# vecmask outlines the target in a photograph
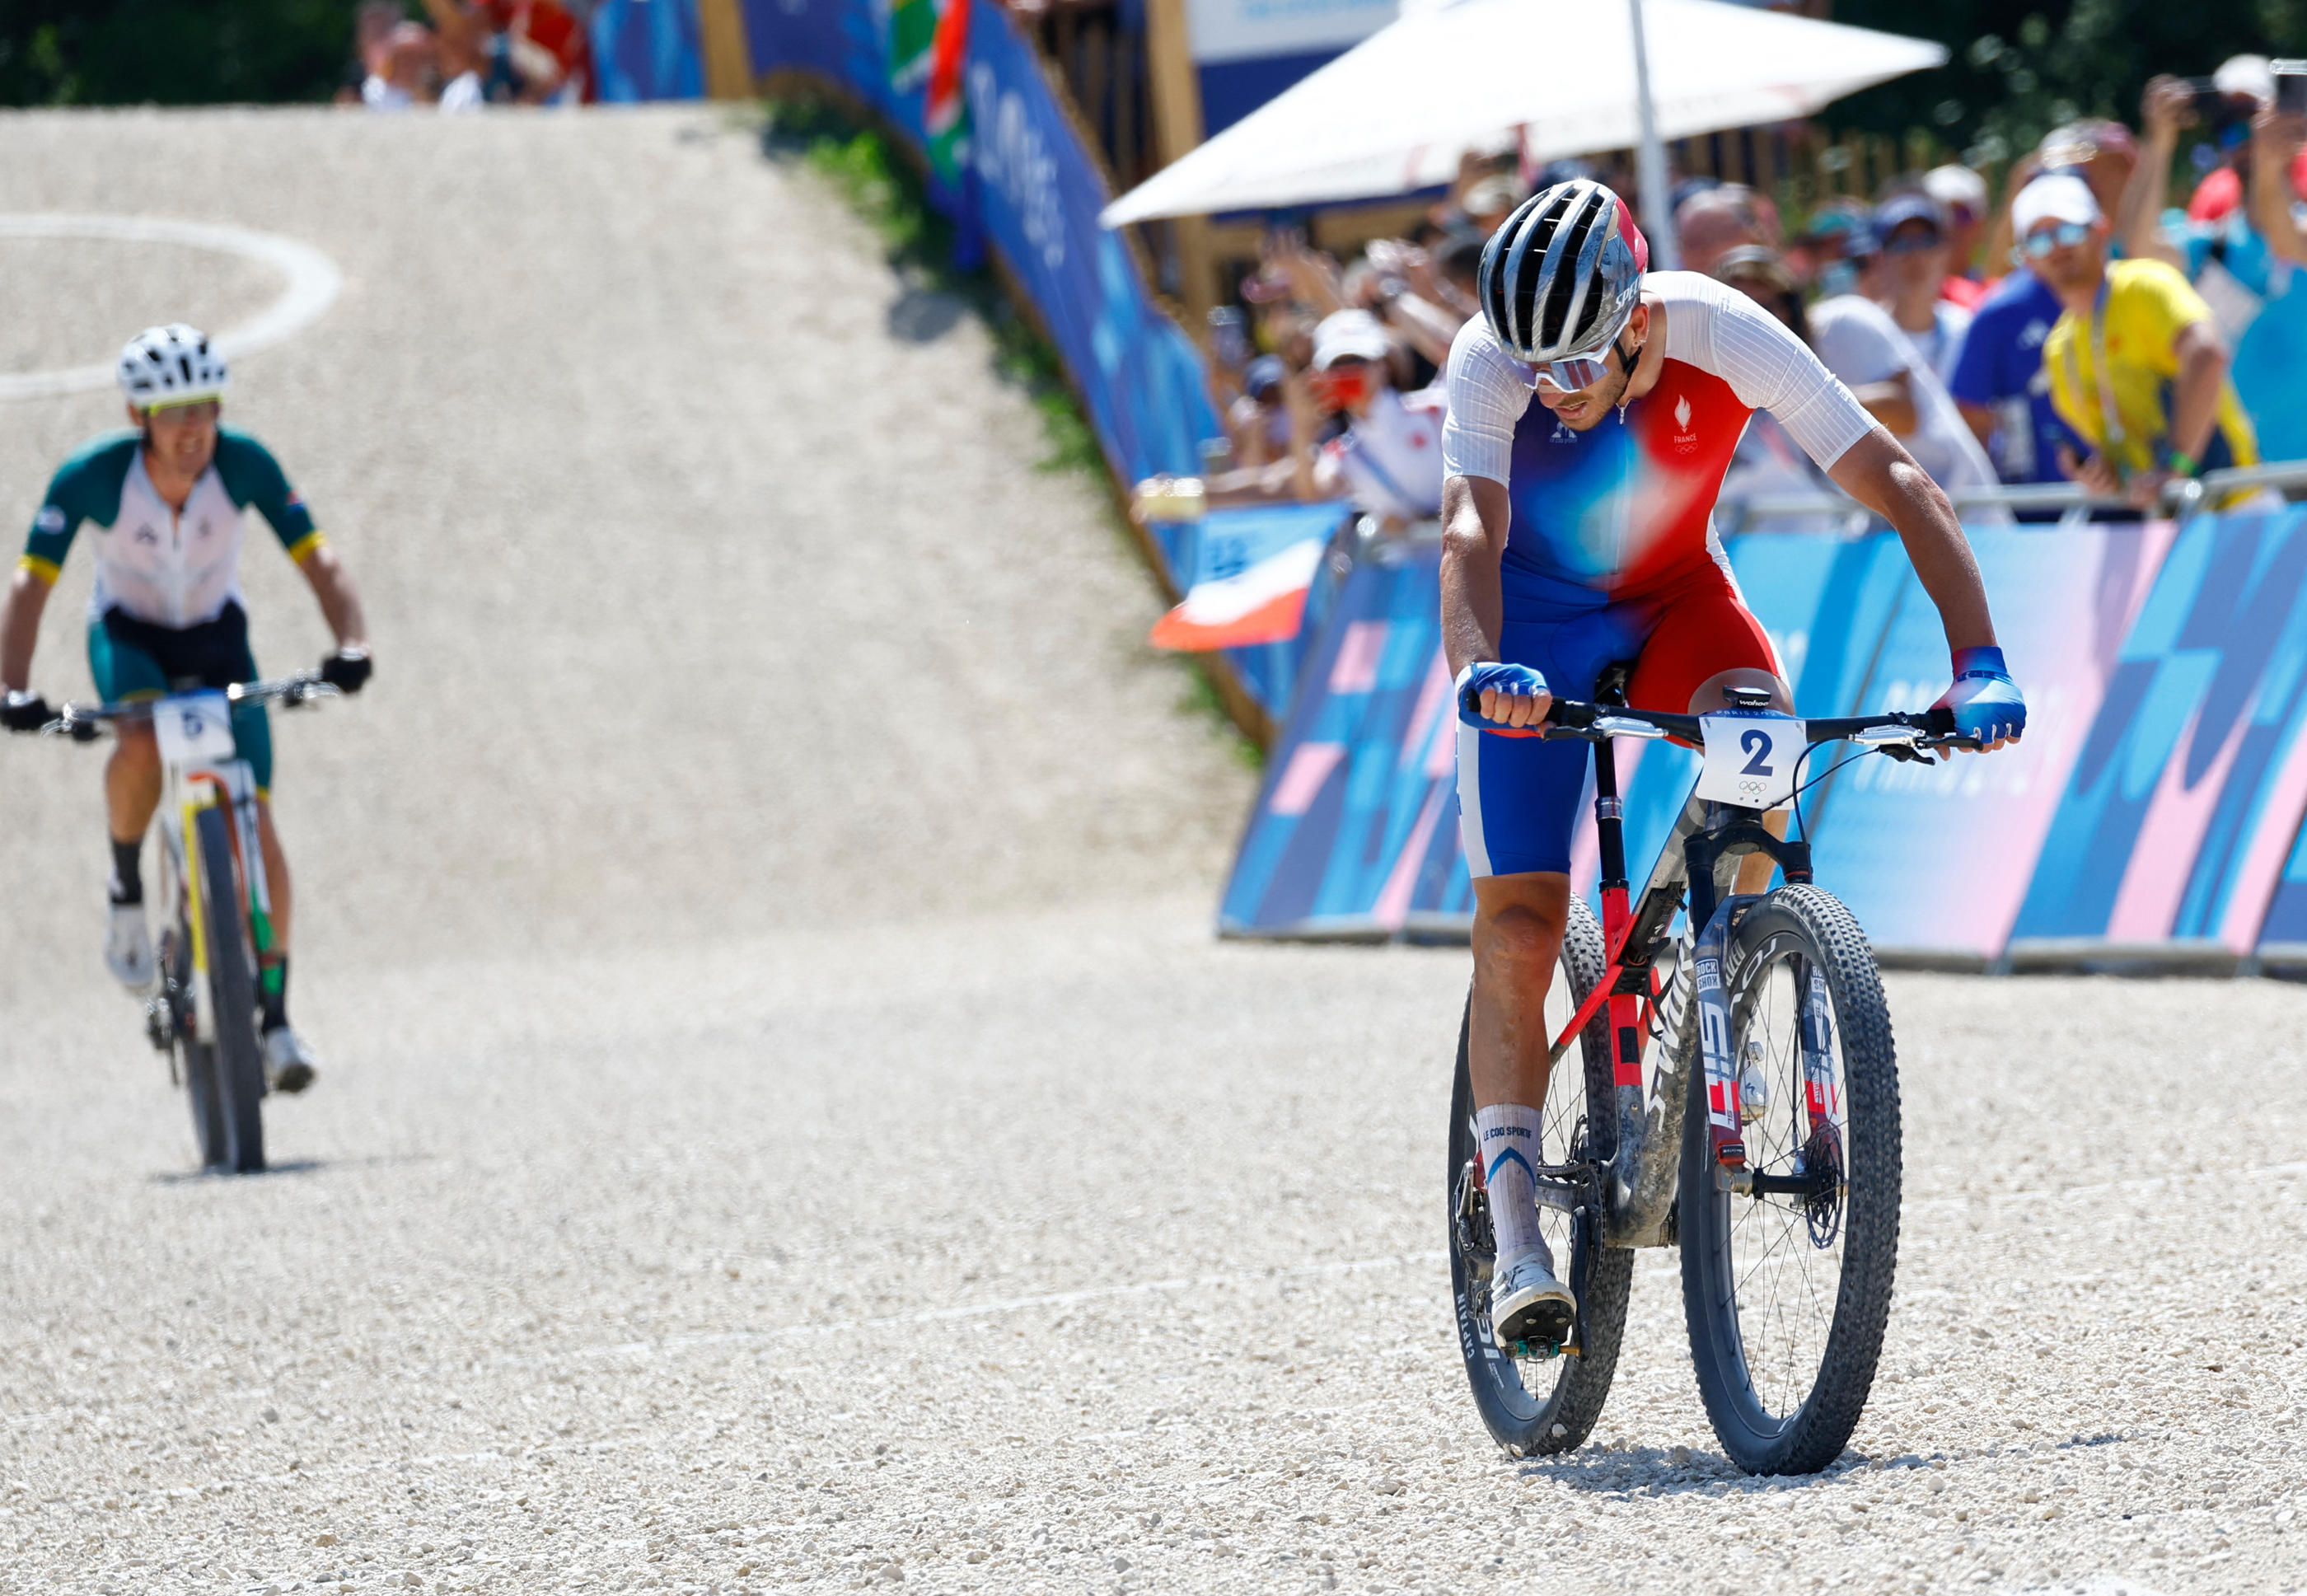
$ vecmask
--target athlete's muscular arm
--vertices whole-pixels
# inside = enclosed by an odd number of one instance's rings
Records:
[[[1511,511],[1505,485],[1484,476],[1453,476],[1445,482],[1442,508],[1443,533],[1440,579],[1443,639],[1450,670],[1454,679],[1471,663],[1498,661],[1504,607],[1499,568],[1508,536]],[[1484,690],[1480,705],[1485,718],[1512,726],[1525,726],[1541,721],[1552,705],[1551,695],[1518,696]]]
[[[25,565],[15,571],[4,604],[0,609],[0,691],[26,691],[40,621],[53,583],[43,574]]]
[[[330,546],[324,543],[316,545],[299,563],[299,567],[313,589],[339,648],[367,650],[367,630],[357,588],[349,572]]]
[[[1947,497],[1932,478],[1884,429],[1879,426],[1853,444],[1829,468],[1832,479],[1847,493],[1888,520],[1900,534],[1916,574],[1939,611],[1951,651],[1996,646],[1996,636],[1983,582],[1968,540]]]

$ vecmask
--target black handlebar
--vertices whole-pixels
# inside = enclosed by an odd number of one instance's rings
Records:
[[[1696,746],[1703,747],[1703,724],[1701,716],[1557,699],[1544,719],[1546,738],[1599,741],[1619,733],[1596,725],[1605,719],[1638,722]],[[1852,716],[1805,720],[1805,739],[1813,744],[1845,740],[1882,729],[1911,729],[1920,734],[1913,747],[1926,749],[1951,747],[1977,751],[1981,745],[1977,739],[1958,735],[1951,709],[1936,708],[1922,712],[1895,711]],[[1883,744],[1883,751],[1896,757],[1912,757],[1912,750],[1903,743]],[[1469,711],[1479,714],[1478,702],[1464,705]]]
[[[94,705],[64,704],[56,717],[39,728],[42,734],[67,736],[80,743],[96,740],[105,724],[126,720],[149,719],[166,698],[121,700]],[[287,709],[322,699],[343,696],[342,690],[324,681],[317,671],[304,671],[269,682],[237,683],[220,690],[231,704],[275,701]]]

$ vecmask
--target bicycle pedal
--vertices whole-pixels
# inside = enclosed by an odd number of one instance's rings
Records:
[[[1565,1343],[1517,1341],[1510,1344],[1512,1355],[1518,1359],[1525,1358],[1548,1360],[1565,1355],[1576,1356],[1580,1351],[1574,1343]]]

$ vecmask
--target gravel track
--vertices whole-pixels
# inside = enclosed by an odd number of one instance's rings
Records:
[[[314,329],[243,365],[234,413],[279,449],[372,595],[381,671],[371,694],[279,728],[281,811],[303,888],[296,1006],[325,1064],[317,1089],[268,1113],[278,1173],[247,1180],[190,1176],[186,1116],[98,965],[96,759],[84,750],[0,744],[0,1591],[707,1591],[888,1583],[939,1589],[2287,1590],[2307,1586],[2307,1115],[2301,996],[2280,984],[1891,977],[1907,1107],[1905,1244],[1882,1376],[1849,1454],[1816,1480],[1748,1481],[1720,1462],[1691,1380],[1673,1255],[1641,1256],[1617,1384],[1591,1446],[1562,1460],[1516,1463],[1488,1446],[1462,1388],[1440,1253],[1442,1132],[1464,954],[1249,947],[1212,941],[1208,909],[1250,782],[1139,639],[1157,604],[1087,484],[1035,474],[1036,424],[967,321],[923,344],[889,331],[901,288],[836,203],[708,111],[689,110],[448,122],[259,113],[0,116],[0,210],[108,210],[235,223],[310,240],[345,268],[347,295]],[[0,244],[0,313],[15,370],[101,358],[139,280],[161,320],[176,262],[123,249],[100,296]],[[21,526],[53,460],[111,414],[99,395],[0,406],[0,516]],[[283,561],[249,559],[261,658],[301,665],[322,639]],[[49,613],[39,680],[78,694],[84,558]]]

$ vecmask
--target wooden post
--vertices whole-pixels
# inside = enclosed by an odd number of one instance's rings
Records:
[[[706,93],[712,99],[742,99],[753,97],[755,82],[743,18],[737,0],[699,0],[699,16],[702,35]]]
[[[1185,13],[1185,0],[1146,0],[1147,64],[1159,163],[1166,167],[1196,147],[1203,140],[1202,109]],[[1189,319],[1188,332],[1198,341],[1207,340],[1207,313],[1217,302],[1217,278],[1205,216],[1175,218],[1179,260],[1179,292]]]

